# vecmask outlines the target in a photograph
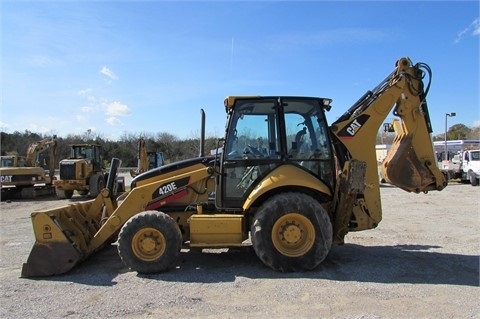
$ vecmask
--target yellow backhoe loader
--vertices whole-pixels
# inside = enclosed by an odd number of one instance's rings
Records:
[[[424,87],[423,78],[431,73],[429,67],[422,63],[413,65],[409,58],[401,58],[396,63],[394,71],[374,89],[368,92],[332,124],[328,126],[325,112],[330,110],[332,100],[328,98],[285,96],[230,96],[223,101],[227,116],[226,134],[220,152],[215,156],[203,156],[162,166],[139,175],[131,182],[131,190],[116,198],[111,195],[113,176],[119,165],[117,159],[113,159],[107,187],[93,200],[51,210],[34,212],[31,217],[36,240],[29,257],[22,270],[21,277],[47,276],[64,273],[106,245],[116,241],[118,253],[127,267],[140,273],[155,273],[165,271],[175,266],[182,247],[209,248],[240,247],[249,239],[259,259],[267,266],[279,271],[297,271],[314,269],[325,259],[333,244],[342,244],[347,233],[375,228],[382,219],[382,212],[375,146],[376,134],[390,111],[402,120],[403,127],[382,167],[386,181],[408,192],[422,193],[445,188],[447,182],[435,163],[426,97],[429,86]]]
[[[147,151],[146,143],[144,138],[140,138],[138,142],[138,164],[136,169],[130,171],[131,177],[135,177],[140,174],[148,170],[159,167],[164,165],[164,160],[163,153],[151,151]]]
[[[25,199],[31,199],[37,196],[53,194],[54,190],[52,183],[55,177],[56,150],[57,144],[56,135],[51,138],[46,138],[29,145],[25,156],[11,155],[7,155],[1,156],[0,179],[1,193],[2,199],[20,198]],[[48,154],[41,159],[40,156],[48,151]]]

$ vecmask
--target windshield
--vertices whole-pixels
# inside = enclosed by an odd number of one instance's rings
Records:
[[[77,146],[73,148],[72,153],[72,158],[93,159],[93,151],[91,147],[85,146]]]
[[[471,151],[471,160],[476,161],[480,161],[480,151]]]
[[[263,157],[278,158],[285,156],[291,159],[301,159],[308,160],[314,155],[327,159],[331,158],[331,152],[325,116],[317,99],[282,98],[280,108],[278,99],[264,99],[242,100],[237,102],[231,121],[231,128],[228,133],[226,148],[227,158],[238,158],[245,154],[250,154]]]
[[[11,157],[2,157],[1,160],[1,167],[12,167],[13,165],[13,158]]]

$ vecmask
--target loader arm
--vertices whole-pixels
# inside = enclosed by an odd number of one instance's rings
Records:
[[[196,196],[195,191],[206,185],[206,181],[211,178],[214,172],[213,168],[201,163],[197,163],[162,178],[156,178],[138,185],[128,192],[115,199],[111,196],[111,192],[107,187],[93,200],[62,207],[42,212],[33,212],[31,217],[36,240],[28,259],[22,269],[22,277],[50,276],[65,273],[110,242],[113,237],[130,217],[146,210],[158,209],[185,196]]]
[[[377,133],[386,118],[391,112],[401,120],[401,126],[382,166],[382,174],[388,182],[408,192],[427,192],[431,190],[441,190],[448,184],[437,166],[431,136],[431,127],[426,100],[429,84],[425,92],[423,80],[426,72],[431,76],[429,67],[424,64],[414,64],[407,58],[402,58],[397,61],[395,70],[372,91],[368,92],[337,120],[330,126],[339,163],[343,170],[337,186],[335,216],[338,223],[335,232],[339,234],[336,242],[342,242],[344,234],[348,231],[354,231],[375,228],[381,220],[381,207],[378,168],[375,147]],[[358,174],[349,173],[352,167],[352,161],[365,164],[356,166],[364,170],[364,186],[358,187]],[[347,177],[356,176],[354,180]],[[356,185],[349,188],[352,183]]]

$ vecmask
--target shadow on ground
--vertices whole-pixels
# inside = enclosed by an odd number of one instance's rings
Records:
[[[213,250],[206,252],[182,250],[176,267],[168,272],[149,275],[136,274],[137,276],[154,280],[177,282],[212,283],[219,282],[233,282],[238,277],[270,279],[281,278],[304,278],[343,281],[385,283],[403,283],[418,284],[479,286],[479,256],[443,253],[434,250],[441,247],[433,246],[409,245],[379,246],[362,246],[354,244],[346,244],[342,246],[334,246],[326,260],[316,269],[312,271],[289,273],[276,272],[264,266],[255,254],[250,246],[227,250]],[[46,280],[74,282],[96,286],[111,286],[116,284],[115,279],[119,274],[130,272],[121,261],[113,244],[97,253],[84,262],[78,265],[68,273],[63,275],[40,279]]]

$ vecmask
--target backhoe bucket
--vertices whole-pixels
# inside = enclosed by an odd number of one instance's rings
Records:
[[[382,174],[386,181],[391,184],[410,192],[425,192],[433,190],[441,190],[448,184],[444,176],[435,164],[436,163],[431,142],[417,141],[411,135],[399,134],[396,138],[385,159],[382,164]]]
[[[99,229],[101,216],[101,209],[98,209],[98,214],[91,212],[99,205],[92,205],[97,200],[92,200],[82,203],[78,203],[44,212],[34,212],[31,216],[36,241],[27,260],[23,265],[21,277],[38,277],[56,275],[64,273],[70,270],[77,264],[89,256],[93,251],[88,244],[91,239]]]

